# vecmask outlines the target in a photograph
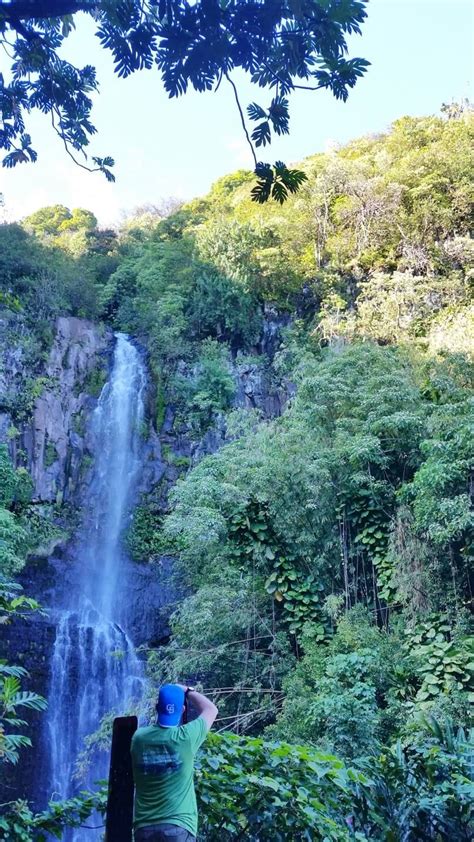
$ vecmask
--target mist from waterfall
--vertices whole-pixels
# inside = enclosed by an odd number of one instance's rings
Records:
[[[96,759],[84,776],[77,778],[76,760],[84,746],[84,738],[96,731],[106,713],[123,713],[141,693],[143,686],[142,668],[127,633],[126,562],[121,544],[121,537],[134,497],[141,460],[141,436],[144,414],[145,369],[138,351],[125,335],[117,333],[113,365],[109,380],[103,389],[92,419],[92,431],[96,449],[88,498],[85,503],[83,521],[74,555],[78,576],[78,587],[59,611],[52,661],[46,736],[46,753],[49,758],[49,790],[55,799],[69,797],[83,787],[94,788],[95,782],[108,775],[108,757]],[[78,829],[65,832],[64,842],[92,842],[101,838],[102,830]]]

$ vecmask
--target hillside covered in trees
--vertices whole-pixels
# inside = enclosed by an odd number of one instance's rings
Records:
[[[385,135],[367,137],[300,162],[308,181],[284,204],[256,205],[251,199],[252,174],[242,170],[219,180],[207,196],[182,205],[141,209],[117,231],[100,229],[89,210],[46,207],[19,223],[0,226],[0,305],[5,347],[16,362],[15,375],[0,369],[1,411],[10,418],[1,453],[0,544],[0,623],[35,610],[34,593],[16,591],[13,582],[26,566],[30,580],[36,550],[74,527],[74,506],[60,495],[42,506],[34,496],[21,433],[44,389],[55,388],[44,372],[59,316],[75,316],[130,335],[144,351],[150,383],[144,439],[152,432],[160,439],[164,474],[141,495],[123,538],[133,564],[156,577],[171,558],[171,582],[180,596],[167,617],[170,634],[141,648],[153,686],[163,680],[193,680],[212,695],[219,707],[218,731],[202,756],[198,783],[203,839],[457,840],[470,839],[469,726],[474,697],[472,628],[474,371],[473,140],[472,114],[454,109],[445,117],[400,118]],[[16,695],[29,683],[21,668],[0,667],[0,758],[5,764],[37,749],[10,735],[23,704],[42,709],[41,697]],[[69,803],[36,817],[26,805],[8,805],[0,823],[7,834],[16,822],[26,841],[67,821],[81,823],[91,804]],[[80,762],[86,767],[94,745],[108,748],[110,717],[91,739]],[[88,373],[87,392],[97,399],[108,374],[102,367]]]

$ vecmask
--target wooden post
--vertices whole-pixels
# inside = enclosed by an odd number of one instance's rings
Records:
[[[134,786],[130,750],[132,737],[138,726],[137,716],[119,717],[114,719],[113,728],[110,765],[106,821],[106,842],[132,842]]]

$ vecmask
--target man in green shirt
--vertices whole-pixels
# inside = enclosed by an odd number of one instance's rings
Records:
[[[131,749],[133,772],[135,784],[134,831],[135,842],[192,842],[196,839],[198,819],[194,783],[194,758],[198,749],[205,739],[217,715],[217,708],[210,700],[190,687],[169,684],[161,687],[157,704],[157,724],[137,729],[132,739]],[[198,714],[198,718],[188,724],[179,725],[187,700],[191,701]]]

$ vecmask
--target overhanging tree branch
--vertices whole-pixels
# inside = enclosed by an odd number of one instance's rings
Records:
[[[251,140],[247,129],[243,112],[239,99],[238,92],[235,84],[229,75],[226,72],[225,76],[231,86],[233,90],[235,99],[240,116],[242,126],[254,160],[255,168],[258,163],[254,147]]]
[[[25,128],[26,115],[34,108],[53,115],[53,124],[73,160],[85,169],[102,170],[110,180],[111,158],[92,158],[98,168],[82,165],[71,150],[84,152],[95,129],[91,121],[91,90],[98,90],[93,66],[76,67],[62,58],[60,51],[73,26],[73,16],[81,11],[96,20],[99,41],[112,55],[117,75],[123,79],[140,69],[157,69],[169,97],[179,97],[191,88],[199,92],[217,90],[224,75],[232,87],[246,141],[249,146],[259,182],[251,195],[257,201],[265,201],[270,197],[282,202],[297,189],[305,174],[289,170],[282,161],[271,166],[257,161],[256,148],[270,144],[273,134],[281,135],[289,132],[288,94],[294,89],[315,91],[326,87],[339,99],[346,99],[349,92],[369,64],[363,59],[346,59],[346,34],[361,31],[367,0],[345,0],[342,16],[339,3],[305,0],[290,5],[286,0],[237,0],[225,5],[207,0],[128,0],[118,3],[101,0],[0,0],[0,45],[7,46],[7,36],[14,32],[10,83],[0,76],[1,126],[0,147],[7,151],[2,164],[9,167],[37,157]],[[236,86],[229,74],[234,69],[248,74],[255,85],[274,92],[268,110],[253,102],[247,109],[249,118],[258,122],[249,132]]]

